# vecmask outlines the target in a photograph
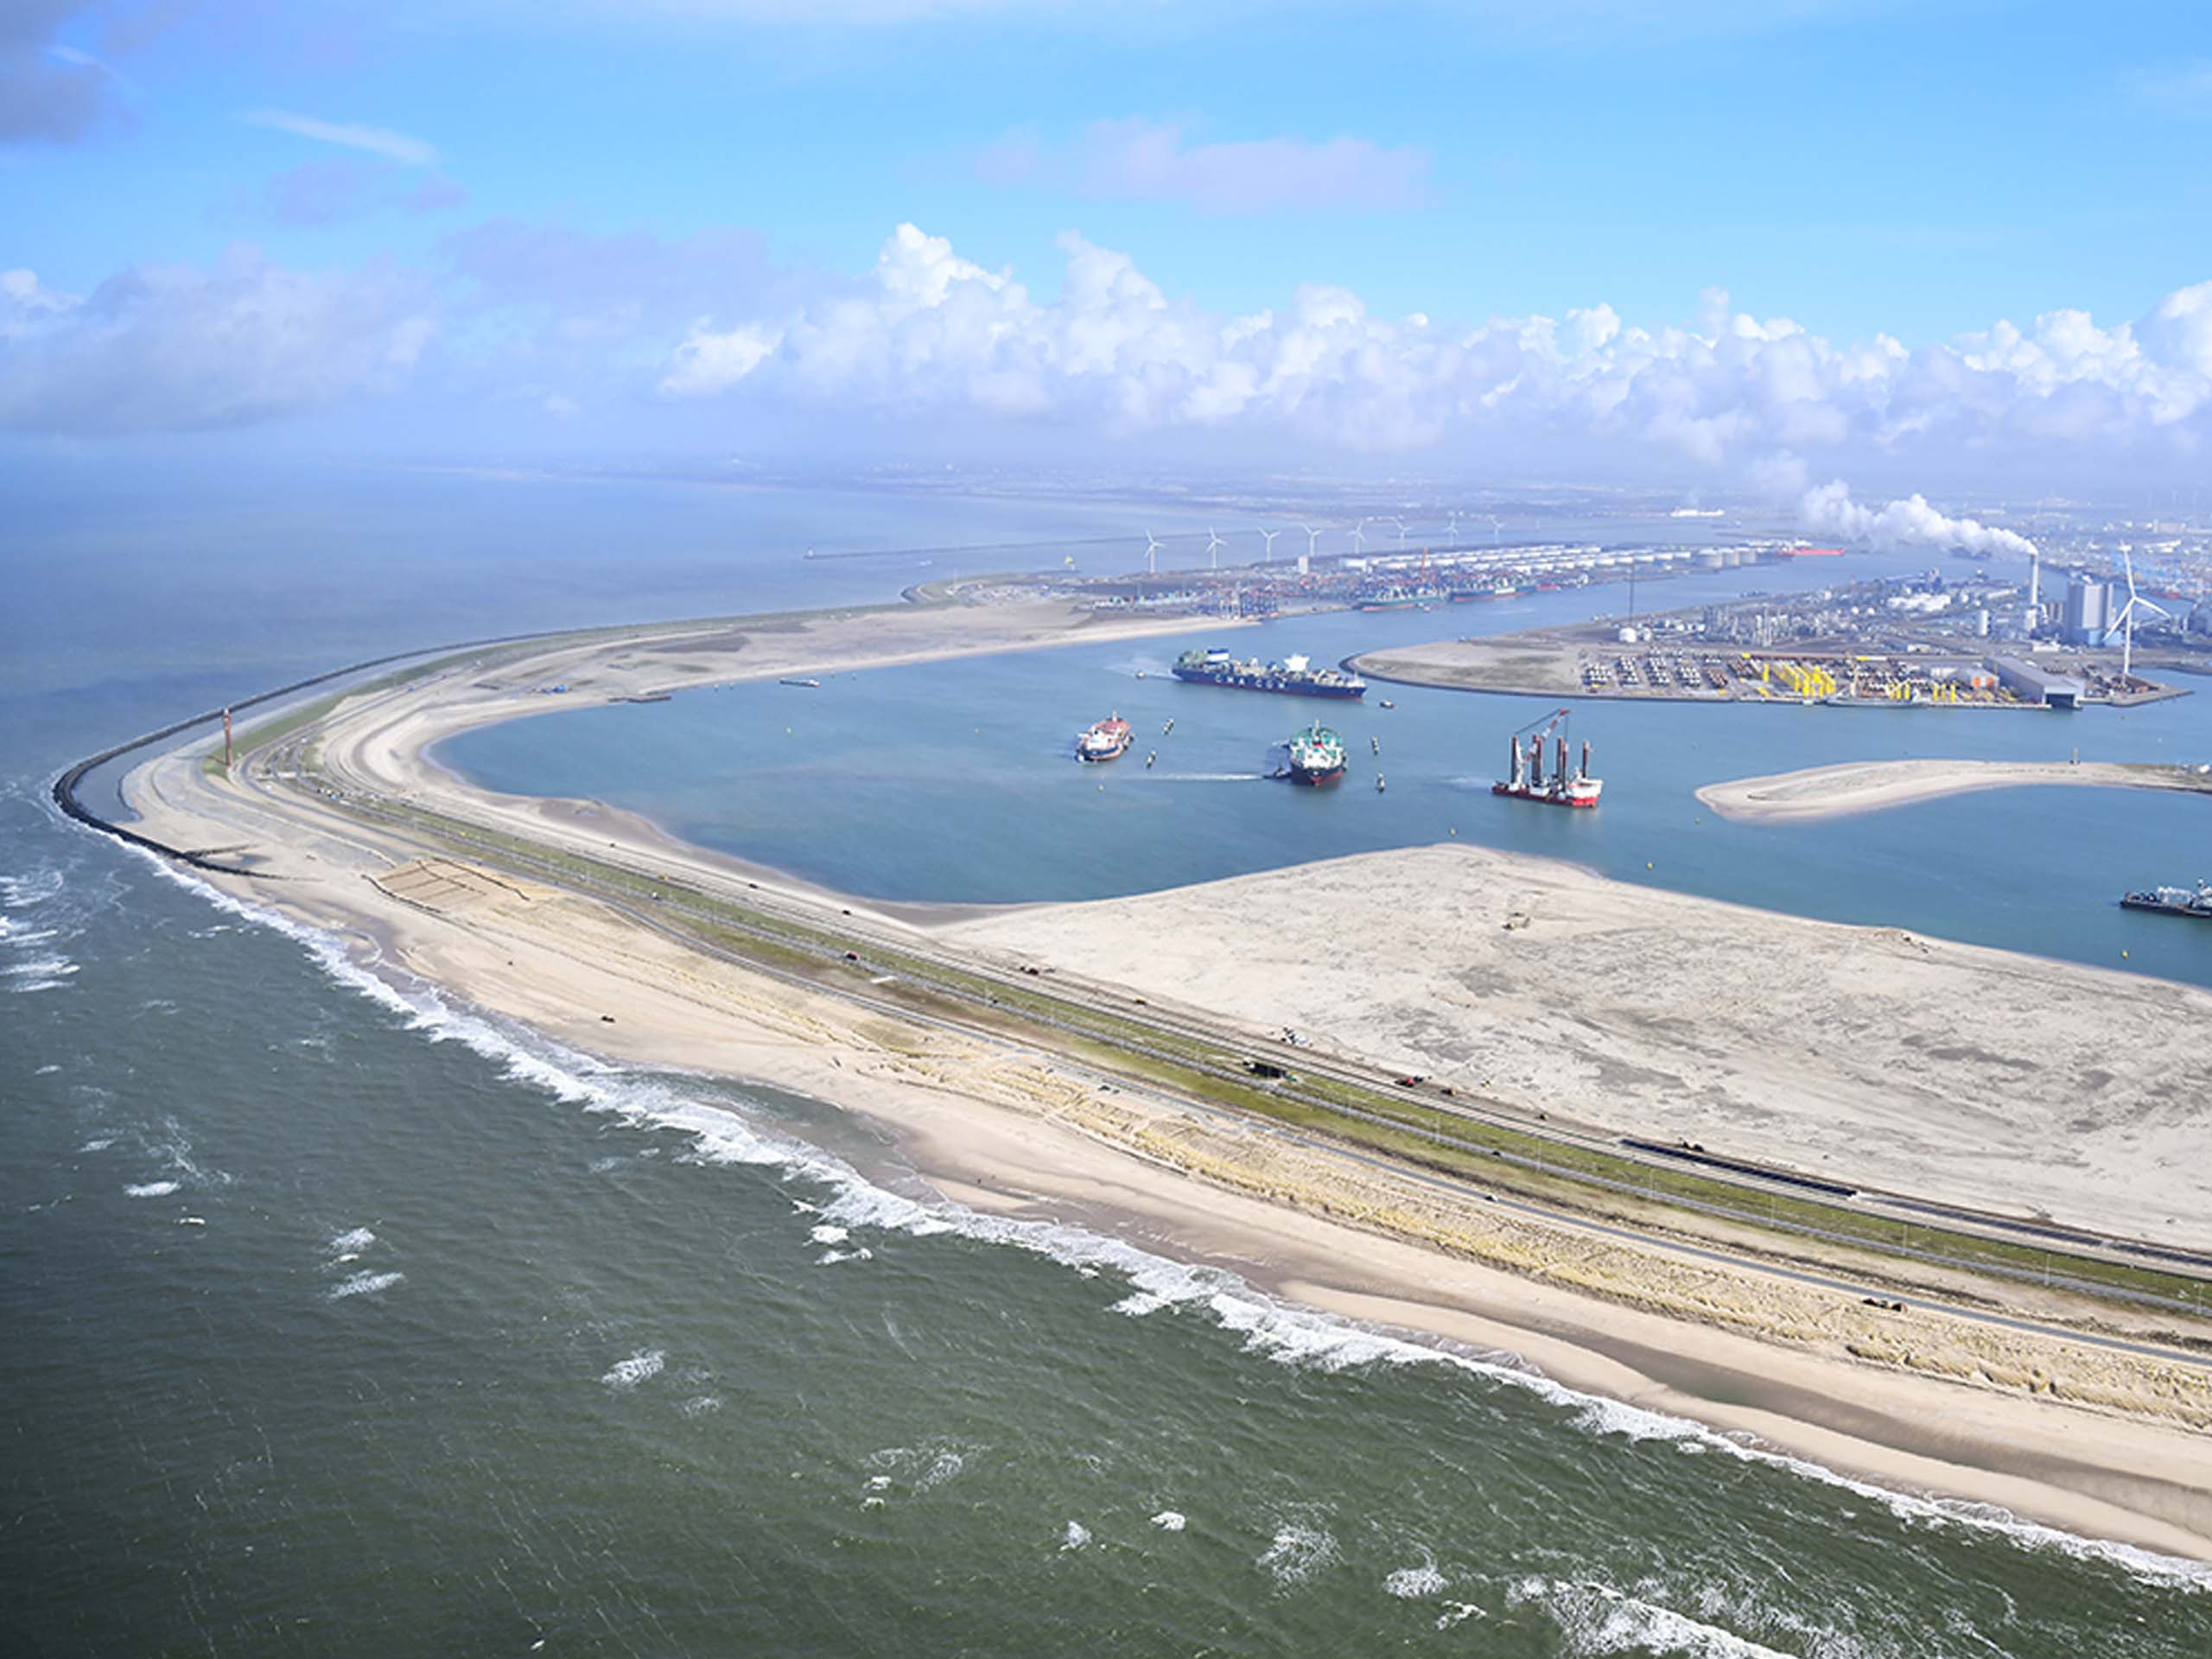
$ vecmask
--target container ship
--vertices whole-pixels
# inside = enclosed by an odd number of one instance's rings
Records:
[[[1116,715],[1096,723],[1077,736],[1076,747],[1078,757],[1085,762],[1097,763],[1117,760],[1129,748],[1133,741],[1133,731],[1129,723]]]
[[[1356,701],[1365,694],[1367,682],[1337,669],[1312,667],[1308,656],[1294,655],[1279,663],[1265,664],[1256,659],[1237,659],[1222,647],[1184,652],[1172,671],[1177,678],[1188,682],[1252,690]]]
[[[1316,722],[1294,736],[1289,742],[1288,777],[1294,783],[1314,786],[1335,784],[1342,779],[1345,768],[1345,749],[1338,734]]]
[[[1446,596],[1440,590],[1426,588],[1393,588],[1364,591],[1355,596],[1354,609],[1364,613],[1384,612],[1427,607]]]
[[[2164,887],[2125,893],[2120,902],[2123,907],[2212,920],[2212,883],[2200,880],[2195,888]]]
[[[1510,738],[1510,770],[1507,779],[1493,784],[1492,794],[1575,808],[1596,808],[1602,792],[1602,780],[1590,775],[1590,746],[1586,741],[1581,746],[1580,769],[1569,772],[1569,741],[1563,732],[1556,736],[1556,763],[1548,779],[1545,772],[1545,744],[1569,718],[1567,709],[1560,709],[1529,736],[1524,751],[1523,736],[1532,729],[1525,727]]]

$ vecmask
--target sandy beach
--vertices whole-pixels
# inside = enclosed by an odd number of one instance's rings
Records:
[[[2110,762],[2031,762],[1925,759],[1857,763],[1817,767],[1710,785],[1697,790],[1697,798],[1722,817],[1739,822],[1775,823],[1813,821],[1880,810],[1929,799],[1975,791],[2035,785],[2126,788],[2212,792],[2212,777],[2187,766]]]
[[[359,696],[249,776],[203,767],[204,741],[142,766],[127,786],[150,832],[180,846],[236,847],[279,882],[219,878],[232,893],[338,933],[353,950],[590,1052],[757,1080],[822,1098],[883,1125],[914,1169],[963,1203],[1090,1222],[1343,1313],[1521,1355],[1560,1383],[1687,1416],[1903,1490],[1965,1496],[2088,1534],[2212,1560],[2212,1370],[2039,1331],[1976,1324],[1934,1306],[1874,1308],[1850,1292],[1525,1211],[1249,1121],[1127,1087],[1020,1042],[910,1020],[692,948],[631,911],[490,868],[333,797],[428,808],[541,845],[806,907],[836,900],[771,880],[591,804],[518,800],[465,788],[423,755],[444,734],[563,704],[534,688],[565,682],[569,702],[737,677],[838,672],[863,664],[1108,636],[1052,608],[925,613],[812,620],[791,629],[679,630],[442,670],[426,680]],[[850,925],[993,960],[1027,954],[1094,981],[1163,993],[1254,1033],[1294,1022],[1351,1053],[1411,1055],[1586,1119],[1706,1136],[1818,1165],[1883,1141],[1899,1179],[2115,1222],[2115,1213],[2164,1236],[2201,1228],[2208,1189],[2190,1166],[2212,1071],[2165,1027],[2202,1030],[2202,993],[1867,930],[1830,928],[1616,884],[1569,868],[1447,847],[1365,858],[1135,899],[919,922],[889,908],[837,902]],[[1332,930],[1338,962],[1279,925],[1255,940],[1251,918],[1285,914],[1268,884],[1321,880],[1361,918]],[[2123,1053],[2147,1045],[2077,1124],[2086,1048]],[[2017,1305],[2036,1319],[2081,1318],[2064,1296],[2022,1291]],[[1999,1102],[1978,1094],[1994,1058],[2024,1081]],[[1509,934],[1491,912],[1506,905],[1534,918]]]

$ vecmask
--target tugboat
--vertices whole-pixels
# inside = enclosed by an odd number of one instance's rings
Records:
[[[1339,734],[1316,722],[1290,739],[1288,777],[1293,783],[1313,786],[1335,784],[1343,778],[1345,767],[1345,752]]]
[[[1532,723],[1513,734],[1510,741],[1510,769],[1507,779],[1492,784],[1492,794],[1574,808],[1596,808],[1602,791],[1602,780],[1590,775],[1590,747],[1586,741],[1582,745],[1580,768],[1570,775],[1568,739],[1563,731],[1556,739],[1556,765],[1550,778],[1544,776],[1546,741],[1570,718],[1568,710],[1561,708],[1544,721]],[[1529,740],[1525,753],[1522,746],[1523,735],[1540,725]]]
[[[1077,736],[1076,747],[1078,758],[1086,762],[1096,763],[1118,760],[1129,747],[1133,741],[1133,731],[1129,723],[1116,714],[1096,723]]]
[[[2123,907],[2203,919],[2212,919],[2212,883],[2200,880],[2194,889],[2162,886],[2152,889],[2126,893],[2120,901]]]

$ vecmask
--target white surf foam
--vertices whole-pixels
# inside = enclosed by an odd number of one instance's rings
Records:
[[[96,1154],[108,1149],[115,1144],[116,1137],[111,1135],[94,1137],[85,1141],[77,1150],[81,1154]]]
[[[1281,1363],[1333,1370],[1374,1363],[1440,1364],[1523,1389],[1571,1412],[1576,1426],[1592,1433],[1675,1443],[1766,1464],[1851,1491],[1914,1521],[1967,1525],[2000,1533],[2022,1544],[2107,1562],[2153,1581],[2212,1591],[2212,1567],[2120,1543],[2085,1538],[1983,1506],[1896,1492],[1761,1446],[1745,1444],[1697,1422],[1567,1389],[1508,1355],[1483,1355],[1377,1332],[1337,1317],[1277,1302],[1230,1273],[1174,1262],[1109,1237],[1058,1224],[982,1215],[940,1200],[926,1203],[876,1186],[834,1156],[760,1125],[727,1103],[697,1100],[671,1083],[637,1075],[451,1006],[429,987],[411,981],[406,990],[354,961],[336,937],[221,893],[151,854],[135,849],[155,871],[223,910],[295,939],[330,977],[398,1015],[431,1041],[457,1041],[499,1065],[507,1077],[631,1125],[679,1130],[691,1137],[688,1161],[773,1167],[828,1189],[821,1217],[849,1230],[870,1226],[921,1238],[946,1234],[1027,1250],[1080,1271],[1105,1270],[1131,1287],[1113,1310],[1136,1318],[1176,1306],[1202,1306],[1224,1328],[1243,1336],[1245,1349]]]
[[[604,1385],[618,1391],[632,1390],[658,1375],[665,1365],[665,1353],[658,1350],[641,1350],[616,1363],[599,1379]]]
[[[1155,1528],[1166,1532],[1178,1533],[1185,1529],[1187,1519],[1184,1514],[1172,1510],[1164,1510],[1151,1516],[1149,1523]]]
[[[340,1300],[380,1293],[402,1281],[405,1274],[397,1271],[376,1272],[365,1270],[353,1274],[332,1288],[327,1294],[331,1300]]]
[[[849,1230],[843,1226],[830,1224],[824,1224],[811,1228],[810,1236],[813,1242],[824,1244],[833,1244],[843,1243],[849,1237]]]
[[[59,894],[65,885],[65,876],[59,868],[48,868],[37,870],[11,874],[0,874],[0,908],[13,910],[26,909],[45,902]]]
[[[66,977],[79,972],[78,964],[63,957],[48,955],[28,959],[0,969],[0,976],[14,977]]]
[[[1325,1530],[1303,1523],[1292,1522],[1278,1528],[1268,1549],[1257,1558],[1257,1564],[1268,1569],[1280,1585],[1301,1584],[1337,1558],[1335,1538]]]
[[[327,1251],[339,1260],[352,1260],[378,1243],[378,1236],[367,1227],[357,1227],[333,1235],[327,1242]]]
[[[165,1179],[125,1185],[124,1190],[128,1196],[134,1198],[153,1198],[168,1196],[179,1191],[181,1183]]]
[[[1788,1656],[1731,1631],[1598,1582],[1573,1582],[1530,1578],[1515,1584],[1509,1596],[1515,1605],[1538,1605],[1554,1620],[1572,1654],[1594,1656],[1624,1653],[1693,1656],[1694,1659],[1790,1659]]]
[[[1425,1599],[1440,1593],[1447,1587],[1447,1581],[1432,1558],[1425,1554],[1421,1564],[1395,1569],[1386,1575],[1383,1585],[1387,1593],[1395,1598],[1407,1599]]]
[[[1071,1519],[1066,1524],[1061,1546],[1062,1553],[1082,1549],[1090,1542],[1092,1535],[1089,1529],[1077,1522]]]

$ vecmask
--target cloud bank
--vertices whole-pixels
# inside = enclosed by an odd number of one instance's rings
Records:
[[[2002,551],[2005,531],[1928,526],[1910,500],[1866,518],[1811,487],[1825,478],[1885,473],[1950,486],[1964,474],[2042,481],[2054,467],[2084,479],[2201,457],[2212,434],[2212,283],[2176,289],[2136,322],[2106,323],[2068,308],[1912,349],[1888,334],[1848,344],[1738,309],[1717,289],[1681,322],[1632,324],[1606,304],[1449,324],[1425,314],[1380,316],[1349,289],[1308,284],[1268,309],[1231,315],[1166,293],[1128,256],[1068,232],[1052,292],[964,257],[946,239],[900,225],[860,276],[779,266],[756,235],[726,229],[677,238],[590,233],[503,218],[447,238],[425,266],[293,270],[245,249],[207,268],[134,268],[80,297],[16,271],[0,284],[0,425],[87,434],[235,425],[411,388],[423,410],[559,409],[713,443],[729,432],[867,431],[885,445],[922,434],[937,448],[1001,454],[1016,432],[1029,448],[1122,440],[1226,460],[1372,456],[1606,477],[1610,469],[1673,470],[1799,502],[1826,534],[1942,537]],[[300,219],[345,211],[352,197],[319,170],[288,182],[284,209]]]
[[[151,267],[127,270],[85,297],[55,291],[24,269],[0,272],[0,425],[91,435],[233,426],[299,414],[399,384],[417,360],[432,327],[420,283],[384,268],[324,276],[270,265],[251,247],[240,247],[210,268]]]
[[[669,397],[743,396],[897,413],[1052,418],[1126,433],[1185,428],[1246,428],[1362,450],[1418,450],[1459,434],[1504,429],[1638,445],[1707,466],[1765,467],[1802,488],[1805,455],[1910,455],[2056,444],[2196,454],[2212,423],[2212,282],[2175,290],[2139,322],[2101,326],[2084,311],[2060,309],[1914,351],[1891,336],[1838,345],[1786,319],[1762,319],[1732,309],[1724,291],[1710,290],[1691,322],[1656,327],[1629,325],[1606,304],[1448,327],[1421,314],[1383,319],[1343,288],[1301,286],[1283,308],[1237,315],[1208,312],[1166,295],[1126,256],[1066,233],[1059,295],[1042,301],[1009,271],[986,270],[911,224],[887,239],[867,283],[780,314],[696,322],[667,359],[659,385]]]

